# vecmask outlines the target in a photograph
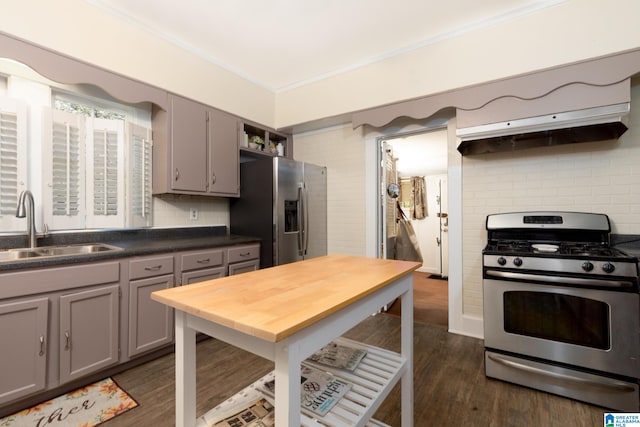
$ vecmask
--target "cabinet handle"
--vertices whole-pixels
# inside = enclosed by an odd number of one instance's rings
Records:
[[[240,253],[239,256],[243,257],[250,256],[251,254],[251,252],[247,252],[245,253]]]
[[[149,267],[145,267],[144,270],[147,271],[157,271],[161,269],[162,267],[162,265],[157,265],[155,266]]]
[[[70,334],[68,330],[66,330],[65,333],[65,350],[69,350],[70,348]]]
[[[177,181],[179,178],[180,174],[178,169],[176,167],[175,172],[175,180]]]
[[[212,174],[212,185],[215,184],[217,179],[215,174]]]
[[[43,335],[42,334],[39,338],[40,348],[39,354],[40,356],[44,355],[45,349],[45,340]]]
[[[210,263],[210,258],[205,259],[197,260],[196,262],[200,264],[206,264]]]

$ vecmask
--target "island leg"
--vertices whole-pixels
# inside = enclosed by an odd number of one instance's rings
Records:
[[[300,426],[300,365],[301,361],[299,353],[299,347],[296,343],[285,340],[275,344],[275,351],[275,426],[279,427]]]
[[[409,290],[401,295],[401,354],[406,359],[407,367],[401,379],[401,401],[402,403],[401,416],[402,427],[409,427],[413,426],[413,410],[414,406],[413,385],[413,287],[413,275],[410,274],[401,279],[410,282]]]
[[[179,310],[175,310],[175,347],[176,387],[176,427],[193,427],[196,423],[196,350],[195,331],[187,326],[187,314]]]

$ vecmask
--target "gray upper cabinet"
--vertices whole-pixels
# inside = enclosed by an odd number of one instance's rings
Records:
[[[239,120],[233,116],[194,101],[170,93],[169,98],[170,110],[153,109],[153,138],[154,142],[153,155],[153,193],[158,194],[167,193],[224,196],[239,196],[239,172],[238,149]]]
[[[199,192],[205,192],[207,185],[207,109],[202,105],[174,95],[171,99],[171,157],[172,189]]]
[[[209,109],[207,113],[208,115],[208,136],[209,158],[209,183],[208,192],[220,195],[239,196],[239,154],[238,150],[239,128],[239,120],[231,115],[215,110]]]

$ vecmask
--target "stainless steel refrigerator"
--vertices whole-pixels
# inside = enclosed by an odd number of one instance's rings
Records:
[[[230,230],[232,234],[257,237],[261,239],[260,267],[264,268],[319,256],[327,255],[327,172],[325,167],[278,157],[245,161],[240,166],[240,198],[230,200]]]

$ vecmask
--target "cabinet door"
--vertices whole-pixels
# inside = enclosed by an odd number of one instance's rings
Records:
[[[226,267],[218,267],[214,268],[204,269],[186,272],[182,272],[182,284],[185,285],[218,278],[225,276]]]
[[[207,112],[204,106],[193,101],[176,96],[171,96],[171,169],[172,189],[201,192],[205,193],[207,184]]]
[[[60,380],[61,384],[94,372],[118,362],[119,358],[118,332],[119,324],[119,285],[116,284],[60,296]]]
[[[9,303],[0,303],[0,342],[2,343],[0,353],[0,406],[5,403],[44,389],[46,382],[47,340],[48,298],[36,298],[22,301]]]
[[[208,192],[223,195],[228,195],[239,196],[239,156],[238,145],[239,129],[239,122],[235,117],[216,110],[209,110],[208,115],[209,153],[209,162],[210,166],[209,175],[209,187]]]
[[[173,342],[173,309],[164,304],[152,300],[150,294],[155,291],[173,287],[174,281],[174,275],[165,275],[156,277],[132,281],[130,283],[129,296],[129,333],[128,356],[134,356]]]

